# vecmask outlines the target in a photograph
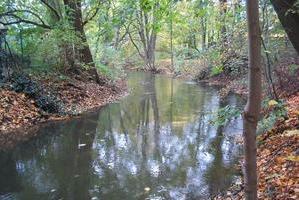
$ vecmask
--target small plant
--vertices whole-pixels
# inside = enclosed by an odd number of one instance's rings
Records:
[[[287,116],[287,112],[285,102],[281,100],[276,101],[274,100],[264,100],[262,104],[263,108],[269,113],[258,123],[258,130],[257,132],[258,134],[263,133],[271,129],[279,119],[286,118]]]
[[[289,74],[291,75],[295,75],[298,69],[299,69],[299,65],[295,64],[291,64],[289,67]]]
[[[100,73],[104,75],[109,77],[112,76],[111,69],[110,71],[109,67],[100,63],[96,65],[97,69],[97,71],[98,69]]]
[[[223,66],[214,66],[216,67],[212,67],[211,72],[211,76],[215,76],[221,74],[223,71]]]
[[[241,110],[237,108],[233,107],[229,105],[226,106],[222,108],[219,108],[212,120],[211,119],[210,123],[216,126],[222,126],[226,125],[229,121],[231,119],[235,117],[237,117],[241,115]]]
[[[97,54],[95,56],[95,62],[96,66],[99,71],[99,72],[113,80],[115,80],[123,76],[124,75],[123,68],[123,67],[125,63],[123,53],[122,51],[118,50],[111,46],[107,45],[101,45],[103,46],[99,46],[99,50]]]

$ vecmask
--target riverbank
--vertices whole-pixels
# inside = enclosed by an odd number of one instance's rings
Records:
[[[85,82],[74,79],[61,80],[53,78],[49,78],[39,82],[46,91],[54,91],[55,97],[61,101],[63,105],[63,113],[52,113],[46,112],[38,106],[36,100],[23,92],[16,92],[3,87],[0,90],[0,149],[7,149],[12,148],[19,143],[27,140],[35,136],[35,130],[41,125],[46,122],[61,120],[66,120],[92,110],[97,109],[122,97],[126,92],[126,84],[124,80],[119,80],[112,84],[105,84],[101,86],[93,82]]]
[[[258,182],[258,199],[299,199],[299,140],[299,103],[298,78],[296,70],[291,78],[287,68],[294,63],[286,62],[281,62],[276,70],[280,76],[275,84],[276,91],[277,91],[280,103],[274,100],[269,99],[265,102],[266,96],[266,90],[263,91],[264,103],[266,103],[266,107],[263,107],[263,118],[260,123],[269,126],[270,116],[279,110],[279,104],[283,103],[282,105],[287,112],[286,116],[275,119],[274,125],[271,129],[262,132],[257,138],[257,160]],[[246,98],[248,91],[245,77],[240,77],[233,79],[223,75],[213,77],[199,81],[211,85],[222,87],[221,92],[225,95],[230,92],[236,93]],[[239,200],[244,199],[243,176],[240,181],[235,182],[228,190],[213,199],[234,199]],[[239,168],[241,172],[243,161],[240,161]]]
[[[299,94],[298,93],[287,98],[286,99],[288,115],[286,119],[277,121],[272,129],[258,136],[257,141],[258,145],[257,154],[258,188],[258,199],[299,199],[299,150]],[[232,199],[239,200],[244,199],[243,177],[241,181],[235,183],[225,192],[214,198],[215,199]],[[240,165],[243,164],[241,160]]]

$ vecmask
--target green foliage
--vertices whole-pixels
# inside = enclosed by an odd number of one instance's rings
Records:
[[[98,71],[102,74],[106,76],[111,77],[112,75],[111,71],[108,66],[100,63],[96,65]]]
[[[263,118],[258,124],[257,132],[258,134],[263,133],[271,129],[275,124],[278,120],[282,119],[287,117],[287,112],[285,102],[282,100],[280,100],[276,101],[267,99],[262,102],[262,106],[264,109],[269,111],[270,113]]]
[[[289,67],[289,71],[290,75],[295,75],[295,74],[299,68],[299,65],[295,64],[291,64]]]
[[[213,119],[209,122],[212,124],[216,126],[225,126],[229,121],[231,119],[235,117],[237,117],[241,115],[241,110],[237,108],[233,107],[229,105],[226,106],[218,109],[218,110],[214,115]]]
[[[216,1],[202,0],[187,1],[167,0],[144,0],[136,1],[126,0],[104,1],[100,3],[95,0],[88,0],[83,3],[82,11],[83,19],[90,19],[84,28],[95,62],[101,72],[111,77],[116,77],[122,74],[121,68],[126,65],[144,66],[140,62],[145,54],[144,45],[140,36],[140,22],[146,24],[144,28],[148,32],[143,40],[149,40],[152,33],[157,34],[156,51],[156,62],[168,60],[165,65],[169,66],[170,55],[174,54],[174,64],[176,73],[186,73],[194,75],[204,69],[208,76],[204,77],[214,76],[223,73],[237,77],[246,71],[247,61],[247,31],[245,6],[238,1],[227,5],[226,15],[224,14]],[[60,0],[49,1],[62,18],[58,19],[50,9],[38,0],[5,0],[0,3],[0,13],[16,9],[26,9],[39,14],[38,17],[32,14],[19,12],[17,14],[20,18],[40,23],[39,17],[46,24],[51,26],[51,29],[46,29],[25,23],[11,26],[9,32],[9,40],[13,50],[18,54],[23,53],[25,58],[31,59],[31,70],[39,73],[55,71],[63,71],[65,67],[65,57],[63,50],[65,46],[82,45],[82,42],[68,22],[67,9]],[[261,17],[262,33],[271,61],[277,60],[289,50],[286,46],[285,32],[280,24],[270,3],[262,1]],[[290,65],[290,73],[295,74],[298,66]],[[22,49],[20,45],[20,30],[23,34]],[[74,64],[86,67],[76,59]],[[132,43],[128,32],[138,48],[139,52]],[[170,37],[172,37],[172,52],[170,45]],[[298,7],[298,3],[294,3],[294,7]],[[227,40],[224,45],[224,36]],[[143,17],[147,13],[147,19]],[[142,18],[140,12],[144,14]]]
[[[32,70],[45,71],[43,70],[50,71],[54,71],[61,70],[65,67],[63,66],[64,60],[64,54],[63,49],[68,45],[82,45],[82,42],[75,32],[70,29],[67,25],[60,25],[62,26],[57,26],[53,29],[49,31],[42,34],[39,40],[37,40],[36,47],[35,51],[32,52],[30,56],[32,59],[32,66],[33,64]]]
[[[96,65],[98,70],[103,74],[114,80],[124,75],[123,69],[122,68],[124,64],[124,59],[123,52],[114,48],[110,46],[101,46],[99,51],[97,55],[96,56]]]
[[[212,67],[211,72],[211,76],[215,76],[221,74],[223,71],[223,66],[214,66],[216,67]]]

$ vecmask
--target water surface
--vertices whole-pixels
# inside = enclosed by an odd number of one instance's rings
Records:
[[[173,199],[177,200],[190,199],[206,199],[227,188],[235,177],[233,167],[238,160],[239,148],[234,142],[234,138],[240,135],[242,126],[240,118],[233,118],[225,127],[215,127],[209,123],[217,109],[228,104],[234,106],[240,106],[240,102],[236,96],[231,95],[221,101],[217,89],[197,85],[193,83],[145,73],[130,73],[128,83],[131,93],[120,101],[109,105],[96,112],[87,114],[79,118],[64,122],[50,123],[39,130],[42,136],[19,146],[11,152],[0,153],[0,199],[26,199],[30,200],[51,199],[69,199],[73,200],[98,199],[112,200],[157,199]]]

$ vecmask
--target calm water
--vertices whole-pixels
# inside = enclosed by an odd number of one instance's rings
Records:
[[[39,130],[43,136],[21,145],[11,152],[0,153],[0,199],[26,199],[30,200],[55,199],[85,200],[90,199],[120,200],[149,199],[173,199],[177,200],[190,199],[206,199],[229,186],[235,176],[233,166],[237,162],[240,151],[233,139],[241,133],[242,124],[240,118],[232,119],[226,127],[213,127],[209,122],[219,107],[227,105],[241,106],[236,96],[229,96],[225,99],[220,101],[219,95],[216,89],[199,86],[193,83],[144,73],[132,73],[129,77],[128,84],[132,91],[129,96],[125,97],[119,102],[108,105],[97,112],[91,113],[70,121],[51,123]]]

